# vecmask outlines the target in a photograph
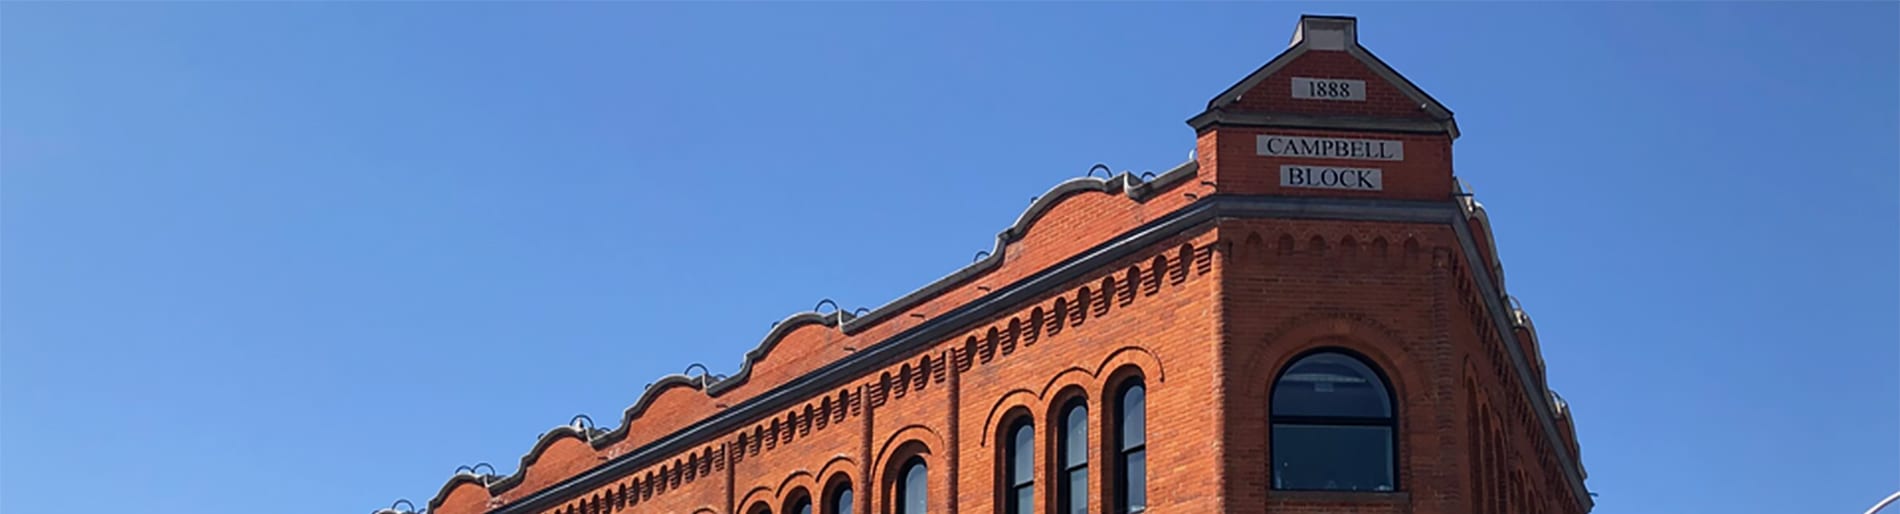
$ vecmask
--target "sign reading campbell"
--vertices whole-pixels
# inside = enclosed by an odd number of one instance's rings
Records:
[[[1298,157],[1398,161],[1403,160],[1403,141],[1273,135],[1258,135],[1257,140],[1257,155],[1283,157]]]

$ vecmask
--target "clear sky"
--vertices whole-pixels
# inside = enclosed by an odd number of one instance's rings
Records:
[[[509,474],[539,434],[581,412],[612,426],[646,383],[698,361],[730,374],[773,322],[831,297],[848,308],[879,305],[965,265],[1039,193],[1101,161],[1119,170],[1162,170],[1186,160],[1194,138],[1185,121],[1211,97],[1284,49],[1299,13],[1359,15],[1363,43],[1457,113],[1456,171],[1490,208],[1510,288],[1536,318],[1552,384],[1573,406],[1598,514],[1859,512],[1900,485],[1900,4],[1722,3],[1634,4],[1126,4],[146,3],[8,4],[0,12],[0,345],[0,511],[15,514],[111,509],[163,513],[352,513],[432,496],[458,465],[487,461]]]

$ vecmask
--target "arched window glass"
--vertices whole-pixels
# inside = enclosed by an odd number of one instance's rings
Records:
[[[1395,491],[1396,428],[1393,406],[1385,380],[1361,359],[1339,352],[1322,352],[1300,358],[1284,370],[1274,384],[1270,414],[1274,489],[1296,490]]]
[[[1057,514],[1087,514],[1088,494],[1088,451],[1087,408],[1085,403],[1078,399],[1064,411],[1062,418],[1063,427],[1058,444],[1058,461],[1061,467],[1060,477],[1058,481],[1058,505],[1056,510]]]
[[[834,490],[831,494],[829,505],[828,514],[852,514],[854,511],[854,497],[852,489],[849,485],[841,485]]]
[[[1034,510],[1034,472],[1033,468],[1034,448],[1034,433],[1033,426],[1026,416],[1013,425],[1006,445],[1005,474],[1005,514],[1032,514]]]
[[[1129,380],[1122,388],[1116,404],[1116,489],[1117,513],[1124,514],[1144,512],[1146,504],[1145,485],[1146,481],[1145,436],[1145,386],[1138,378]]]
[[[900,474],[901,480],[898,490],[897,499],[897,514],[927,514],[927,468],[921,457],[913,459],[905,464]]]
[[[785,514],[814,514],[811,499],[801,494],[786,507]]]

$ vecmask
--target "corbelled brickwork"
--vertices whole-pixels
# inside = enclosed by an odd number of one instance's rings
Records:
[[[780,513],[801,498],[830,513],[828,491],[849,484],[857,513],[891,513],[898,465],[919,456],[929,465],[930,513],[999,513],[1003,424],[1024,415],[1035,421],[1036,512],[1054,512],[1057,409],[1080,397],[1089,407],[1089,512],[1114,512],[1113,397],[1122,385],[1138,379],[1146,388],[1148,512],[1361,512],[1430,514],[1585,513],[1591,508],[1567,407],[1547,389],[1536,334],[1527,315],[1505,293],[1484,210],[1456,187],[1450,154],[1457,131],[1449,112],[1358,45],[1355,19],[1307,16],[1289,50],[1219,96],[1189,122],[1198,133],[1197,158],[1148,181],[1133,175],[1071,180],[1046,194],[1001,235],[991,257],[874,312],[801,313],[778,324],[732,377],[670,375],[649,387],[612,430],[562,426],[541,437],[511,476],[460,472],[428,504],[434,514]],[[1395,489],[1372,491],[1290,491],[1274,487],[1269,409],[1275,379],[1295,359],[1315,349],[1339,349],[1362,357],[1384,376],[1395,404]],[[1334,147],[1340,154],[1269,155],[1262,136],[1374,141],[1374,147]],[[1285,167],[1349,167],[1358,181],[1316,188],[1282,176]],[[1311,77],[1355,82],[1334,91],[1353,98],[1303,98],[1291,88]]]

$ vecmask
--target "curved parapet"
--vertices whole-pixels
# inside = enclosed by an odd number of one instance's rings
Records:
[[[426,512],[446,514],[473,514],[485,511],[491,495],[486,487],[498,479],[495,474],[483,474],[465,467],[456,472],[427,503]]]
[[[853,320],[854,316],[842,310],[836,310],[829,314],[822,314],[816,311],[810,311],[794,314],[775,324],[765,338],[753,349],[745,353],[739,370],[729,377],[711,384],[707,388],[708,393],[716,396],[748,382],[753,376],[756,364],[766,359],[783,343],[801,329],[813,328],[826,329],[836,328]]]
[[[521,457],[516,472],[504,478],[489,482],[488,487],[491,492],[498,492],[509,489],[521,482],[529,470],[540,460],[543,455],[559,441],[571,439],[589,443],[607,431],[577,424],[555,426],[542,434],[528,452]]]
[[[1009,242],[1019,239],[1032,225],[1057,204],[1071,195],[1086,192],[1098,192],[1111,194],[1124,193],[1130,198],[1139,201],[1144,199],[1156,190],[1192,175],[1197,163],[1189,161],[1148,181],[1129,172],[1107,178],[1077,177],[1060,183],[1041,195],[1008,227],[997,236],[997,246],[998,252]]]
[[[573,423],[556,427],[541,435],[512,475],[457,473],[430,503],[430,510],[477,490],[486,504],[507,503],[542,486],[555,475],[579,471],[568,467],[587,466],[620,455],[679,430],[722,409],[816,369],[847,353],[876,343],[881,334],[868,334],[863,331],[936,302],[958,303],[968,298],[949,298],[949,293],[979,277],[996,278],[994,273],[1026,248],[1023,242],[1039,222],[1052,217],[1066,224],[1083,222],[1102,223],[1098,203],[1064,205],[1081,197],[1091,202],[1102,202],[1112,198],[1127,198],[1112,207],[1127,210],[1130,226],[1195,200],[1195,194],[1142,212],[1144,203],[1196,175],[1200,166],[1191,160],[1158,175],[1125,172],[1104,178],[1084,177],[1063,181],[1036,198],[1016,220],[998,234],[986,256],[925,286],[875,309],[852,312],[834,306],[829,312],[808,311],[796,313],[776,323],[753,349],[745,353],[738,370],[730,376],[715,375],[701,365],[699,374],[670,374],[647,386],[636,401],[623,412],[619,425],[610,431]],[[1073,249],[1051,247],[1035,253],[1039,260],[1066,258]],[[547,459],[543,455],[557,448],[565,448],[561,458]],[[1022,278],[1006,272],[1000,281]],[[563,440],[586,444],[572,446]]]
[[[1506,295],[1507,304],[1511,310],[1511,320],[1521,346],[1532,360],[1541,381],[1546,367],[1536,330],[1530,316],[1515,297]]]
[[[1483,205],[1464,186],[1459,180],[1457,195],[1460,205],[1467,217],[1467,222],[1471,224],[1472,233],[1478,237],[1483,245],[1484,260],[1486,268],[1494,278],[1500,297],[1506,290],[1502,267],[1488,215]]]
[[[937,296],[952,287],[1001,265],[1007,257],[1009,245],[1022,239],[1038,221],[1066,200],[1083,193],[1123,194],[1137,202],[1144,202],[1160,191],[1165,190],[1197,174],[1199,169],[1198,161],[1188,161],[1145,181],[1142,176],[1127,172],[1106,178],[1082,177],[1071,179],[1058,184],[1033,200],[1031,204],[1012,224],[997,234],[993,247],[984,257],[929,284],[847,323],[844,328],[847,333],[852,333],[909,310],[923,300]]]
[[[1566,400],[1554,390],[1548,390],[1551,405],[1565,441],[1563,442],[1576,460],[1577,470],[1582,478],[1588,479],[1588,474],[1581,460],[1580,447],[1577,441],[1575,424]]]
[[[625,438],[634,422],[640,419],[651,407],[660,402],[661,398],[668,394],[688,394],[703,393],[715,378],[709,374],[694,376],[683,374],[669,374],[648,385],[639,398],[623,412],[620,425],[616,428],[603,434],[600,440],[604,443],[614,442]]]

